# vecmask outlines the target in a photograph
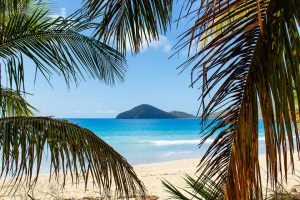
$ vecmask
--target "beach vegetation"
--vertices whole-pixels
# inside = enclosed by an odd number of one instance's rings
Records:
[[[274,189],[282,179],[287,180],[288,165],[294,170],[294,153],[300,154],[300,146],[297,117],[300,100],[300,36],[299,32],[300,18],[300,0],[188,0],[176,2],[182,6],[177,23],[185,23],[186,30],[179,36],[179,42],[173,47],[174,54],[184,51],[188,54],[187,60],[179,66],[180,70],[191,70],[191,87],[198,87],[201,92],[199,99],[199,110],[202,125],[205,129],[201,134],[200,148],[213,136],[213,141],[202,157],[197,169],[197,178],[186,177],[187,184],[194,190],[199,190],[199,199],[264,199],[259,159],[259,138],[258,127],[260,109],[264,128],[264,149],[266,153],[268,184]],[[63,76],[68,86],[87,76],[101,80],[108,84],[112,84],[123,78],[125,59],[128,50],[135,54],[152,41],[156,40],[169,29],[172,19],[173,0],[153,0],[149,1],[129,0],[112,1],[100,0],[85,0],[82,8],[68,18],[48,19],[44,6],[29,5],[29,0],[17,1],[10,0],[1,3],[0,55],[7,73],[8,87],[17,96],[24,94],[24,59],[30,59],[36,68],[48,81],[54,72]],[[52,167],[56,175],[61,172],[65,175],[67,170],[71,171],[75,170],[75,181],[80,171],[87,176],[91,174],[99,187],[110,190],[112,179],[116,184],[117,192],[128,196],[144,189],[131,167],[122,157],[91,132],[68,122],[47,118],[31,117],[34,108],[26,102],[19,104],[7,99],[2,107],[1,129],[2,171],[4,175],[11,171],[18,181],[25,173],[31,181],[35,162],[39,167],[41,159],[41,150],[46,144],[50,147]],[[93,29],[92,38],[80,33]],[[165,182],[168,189],[179,194],[173,186]],[[214,113],[219,113],[213,120],[206,120]],[[18,110],[11,106],[22,105]],[[209,189],[212,184],[216,189]],[[82,136],[77,140],[78,135]]]
[[[92,183],[104,194],[111,194],[113,189],[115,197],[121,196],[127,198],[137,195],[143,195],[145,191],[143,184],[137,177],[131,165],[116,151],[92,132],[66,120],[55,119],[51,117],[35,117],[36,109],[26,101],[26,96],[31,94],[26,93],[25,81],[27,83],[26,68],[33,68],[36,72],[35,76],[42,75],[51,85],[51,77],[58,75],[63,77],[67,86],[78,85],[80,81],[89,78],[97,79],[108,85],[112,85],[123,80],[126,69],[126,62],[124,56],[108,45],[86,34],[95,24],[88,19],[75,13],[68,17],[52,16],[48,4],[37,0],[6,0],[0,2],[0,56],[1,72],[0,97],[1,101],[0,134],[0,149],[1,153],[0,162],[1,167],[0,176],[5,184],[11,185],[9,192],[13,192],[23,183],[32,188],[34,187],[39,175],[43,161],[48,157],[47,162],[50,169],[50,179],[62,179],[64,183],[68,175],[76,185],[83,180],[86,187],[89,179],[92,179]]]
[[[178,67],[182,70],[191,69],[191,87],[196,86],[201,89],[200,104],[201,123],[207,130],[201,133],[201,146],[214,135],[214,140],[200,161],[195,182],[200,187],[204,189],[208,179],[212,180],[220,190],[213,190],[207,199],[213,199],[221,195],[226,199],[263,199],[263,194],[259,160],[258,156],[259,152],[258,128],[260,108],[264,129],[265,148],[267,165],[267,174],[270,186],[275,187],[279,181],[287,178],[287,171],[289,163],[294,170],[294,153],[299,154],[300,146],[297,122],[297,108],[300,102],[300,81],[299,77],[300,55],[300,39],[299,34],[300,0],[211,0],[203,1],[188,0],[183,2],[178,22],[183,21],[188,28],[179,36],[179,40],[174,49],[175,53],[188,50],[188,59]],[[158,24],[162,31],[165,31],[172,15],[171,10],[172,1],[143,1],[120,1],[86,0],[85,9],[89,11],[91,17],[97,17],[101,12],[104,16],[95,34],[102,41],[106,42],[113,38],[116,42],[116,48],[124,53],[128,44],[133,52],[137,52],[141,46],[143,38],[156,38],[158,33],[154,27]],[[207,123],[206,119],[213,113],[219,113],[211,123]]]

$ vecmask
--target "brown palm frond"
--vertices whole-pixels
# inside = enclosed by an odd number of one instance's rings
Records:
[[[201,81],[202,94],[200,98],[204,120],[213,112],[223,111],[212,123],[203,122],[206,128],[200,147],[210,136],[215,138],[203,157],[199,165],[199,183],[205,184],[201,177],[212,179],[220,187],[224,188],[225,199],[254,199],[262,197],[262,192],[259,161],[258,156],[258,110],[260,105],[262,112],[265,136],[265,146],[267,157],[267,174],[272,177],[272,186],[276,185],[279,179],[286,177],[288,163],[293,164],[293,154],[296,148],[299,154],[299,138],[296,120],[296,107],[300,102],[300,78],[299,74],[300,58],[300,40],[297,21],[300,11],[300,0],[220,0],[196,1],[187,1],[188,15],[196,19],[192,27],[183,34],[177,48],[190,48],[195,46],[196,52],[190,51],[190,58],[181,66],[185,68],[192,65],[192,85]],[[195,7],[199,10],[196,13],[190,10]],[[220,195],[218,190],[211,196]],[[294,99],[294,87],[297,95]],[[198,7],[195,2],[199,3]]]
[[[138,178],[132,168],[124,158],[111,147],[89,130],[81,128],[78,126],[65,121],[42,117],[13,117],[9,118],[1,118],[0,123],[1,143],[0,147],[1,155],[1,178],[6,178],[10,175],[10,180],[15,186],[15,190],[21,181],[33,185],[37,179],[40,171],[42,160],[45,159],[46,154],[50,154],[50,175],[56,177],[63,176],[64,184],[67,174],[70,174],[73,183],[78,183],[82,175],[86,186],[88,178],[92,179],[94,184],[99,187],[100,192],[105,194],[112,191],[113,187],[115,188],[116,197],[124,197],[128,198],[137,194],[144,195],[145,191],[144,186]]]
[[[90,17],[88,18],[99,18],[100,21],[94,35],[106,43],[112,44],[116,46],[116,49],[125,54],[127,49],[129,49],[134,53],[138,53],[146,43],[159,39],[159,33],[164,33],[167,29],[171,19],[173,0],[113,0],[109,1],[103,0],[85,0],[84,13]]]

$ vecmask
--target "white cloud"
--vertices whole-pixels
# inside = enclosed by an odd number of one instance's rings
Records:
[[[164,44],[163,50],[166,52],[170,52],[172,48],[172,45],[170,44],[166,44],[165,46]]]
[[[51,13],[50,17],[55,19],[56,18],[61,17],[65,18],[67,15],[66,10],[67,9],[63,7],[59,9],[61,10],[60,11],[52,14]]]
[[[159,38],[161,38],[157,41],[154,41],[150,43],[148,48],[152,48],[157,49],[161,48],[163,51],[168,52],[171,50],[171,43],[166,36],[164,36],[160,35]],[[143,45],[147,47],[147,44]]]
[[[167,53],[171,51],[172,45],[171,43],[166,36],[160,35],[159,36],[159,40],[155,41],[150,41],[152,42],[147,43],[145,39],[143,40],[144,42],[142,44],[142,48],[141,52],[144,52],[150,49],[160,49]],[[130,46],[130,45],[129,41],[126,41],[126,42],[127,51],[129,52],[131,51]]]

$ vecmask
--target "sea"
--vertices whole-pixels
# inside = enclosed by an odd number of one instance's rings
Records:
[[[199,158],[203,155],[210,144],[213,140],[213,135],[200,149],[198,145],[201,139],[201,134],[203,129],[200,123],[200,119],[104,119],[70,118],[69,121],[90,130],[110,145],[124,157],[129,163],[134,165],[151,163],[190,158]],[[259,120],[259,141],[263,146],[264,142],[263,123]],[[265,148],[260,148],[260,153],[264,153],[263,150]],[[208,119],[207,123],[209,123],[213,119]]]

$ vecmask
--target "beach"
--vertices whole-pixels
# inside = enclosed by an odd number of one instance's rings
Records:
[[[134,168],[138,176],[144,183],[148,191],[148,195],[158,197],[159,200],[163,200],[168,199],[169,195],[165,190],[161,183],[161,180],[167,180],[176,186],[183,188],[185,185],[183,178],[185,174],[194,175],[199,159],[182,159],[180,160],[170,161],[155,163],[135,165]],[[27,193],[25,187],[21,186],[14,195],[13,199],[72,199],[95,198],[99,198],[100,196],[97,188],[93,188],[90,183],[86,191],[83,182],[76,186],[71,184],[70,177],[67,181],[64,189],[62,188],[62,184],[55,181],[54,180],[49,183],[49,174],[41,174],[34,190]],[[288,178],[288,182],[284,186],[289,191],[293,188],[297,190],[297,185],[299,185],[300,178],[298,178],[289,171]],[[262,180],[265,184],[266,178],[265,162],[266,155],[260,155],[259,158],[261,165]],[[295,163],[295,170],[300,169],[300,163],[296,158]],[[12,199],[12,196],[1,194],[1,199]],[[295,171],[298,176],[300,171]]]
[[[98,136],[114,148],[118,152],[133,166],[136,173],[147,189],[147,194],[155,199],[163,200],[168,199],[169,195],[165,190],[162,184],[162,180],[166,180],[180,188],[187,187],[184,178],[185,174],[196,177],[195,173],[199,162],[204,153],[213,140],[213,137],[207,140],[203,146],[199,149],[198,145],[200,141],[199,131],[199,119],[94,119],[69,119],[71,122],[87,128],[92,131]],[[50,161],[43,158],[40,175],[36,185],[31,191],[22,184],[13,196],[0,190],[0,199],[41,199],[39,200],[48,199],[79,199],[88,198],[93,199],[101,197],[98,189],[92,185],[92,178],[89,179],[86,191],[83,178],[78,185],[72,184],[71,177],[68,175],[64,189],[62,177],[55,181],[54,178],[49,182],[49,171]],[[261,173],[264,184],[266,181],[265,152],[263,123],[259,119],[259,156],[261,167]],[[298,184],[294,177],[289,174],[289,181],[286,185],[289,191],[293,186]],[[299,162],[296,162],[296,170],[300,168]],[[9,184],[5,184],[5,188],[11,188]],[[267,186],[263,185],[264,189]]]
[[[144,183],[148,191],[149,195],[157,196],[160,199],[167,199],[169,195],[165,190],[161,182],[162,180],[166,180],[175,185],[180,187],[184,187],[185,183],[183,179],[184,175],[187,174],[191,175],[195,174],[197,165],[199,164],[199,159],[183,159],[181,160],[169,161],[165,162],[148,164],[144,164],[135,166],[135,170],[139,177]]]
[[[165,190],[161,183],[161,180],[167,180],[179,188],[185,188],[186,184],[183,178],[186,174],[193,176],[195,176],[196,168],[199,163],[200,159],[184,159],[180,160],[172,161],[135,166],[136,172],[144,183],[147,189],[149,194],[156,196],[163,200],[167,199],[171,196]],[[287,191],[295,191],[300,192],[300,163],[298,158],[296,154],[294,154],[295,166],[295,174],[292,174],[291,167],[289,167],[288,178],[288,183],[283,182],[282,184]],[[267,182],[266,165],[266,155],[259,155],[259,160],[261,168],[262,183],[264,191],[269,190],[270,186],[267,187],[266,182]]]
[[[300,199],[300,26],[300,0],[249,0],[245,1],[203,0],[182,1],[162,0],[155,1],[147,0],[74,0],[9,0],[0,2],[0,58],[0,176],[0,200],[102,200],[123,199],[130,200],[213,199],[247,200],[258,199]]]

